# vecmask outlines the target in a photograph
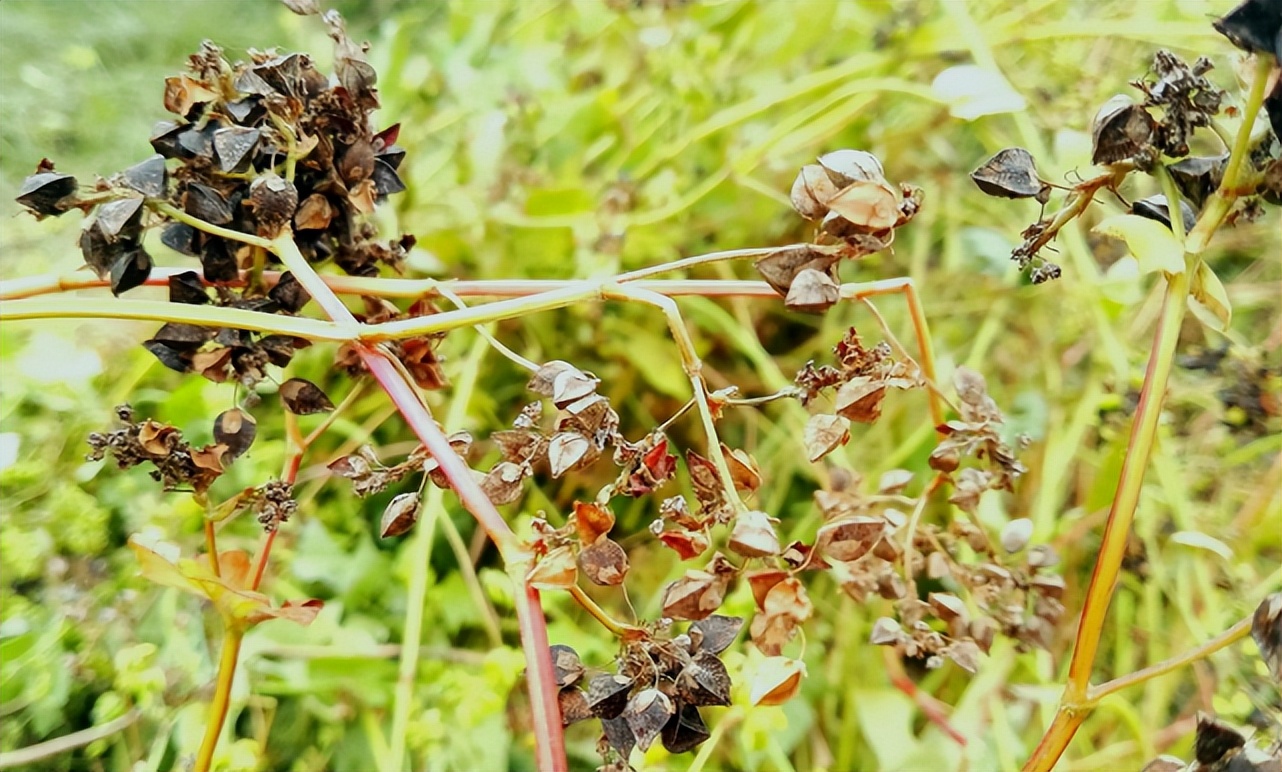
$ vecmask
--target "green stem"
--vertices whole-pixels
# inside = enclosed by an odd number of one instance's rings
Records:
[[[223,639],[222,649],[215,687],[205,732],[193,768],[194,772],[210,772],[214,753],[226,719],[230,703],[230,696],[239,653],[243,639],[244,631],[234,624],[224,620],[226,628]]]
[[[167,202],[155,199],[148,199],[146,204],[156,212],[164,215],[175,221],[181,222],[208,234],[270,250],[272,241],[251,234],[215,225],[189,214]]]
[[[223,327],[261,332],[287,334],[315,341],[347,342],[356,336],[333,323],[300,317],[293,317],[232,308],[142,300],[125,300],[110,298],[76,298],[75,304],[59,299],[34,299],[0,302],[0,321],[9,321],[52,318],[90,318],[152,321],[184,323],[208,327]]]

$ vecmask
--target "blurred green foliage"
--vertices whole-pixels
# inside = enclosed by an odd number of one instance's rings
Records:
[[[963,362],[984,373],[1014,432],[1029,434],[1028,474],[1013,495],[985,501],[986,525],[1025,515],[1062,555],[1072,619],[1124,455],[1131,397],[1142,373],[1155,306],[1150,282],[1109,270],[1118,253],[1077,231],[1064,241],[1064,280],[1028,287],[1005,259],[1036,205],[982,197],[965,174],[998,148],[1025,144],[1052,181],[1087,165],[1094,107],[1144,72],[1156,46],[1213,57],[1219,82],[1234,92],[1236,53],[1207,23],[1227,4],[1203,2],[748,2],[495,2],[340,4],[358,38],[370,38],[387,123],[400,122],[408,188],[384,224],[419,236],[410,268],[440,276],[561,278],[604,274],[716,249],[789,243],[809,235],[786,201],[795,170],[824,151],[851,146],[877,153],[892,179],[922,186],[927,206],[890,251],[844,269],[847,281],[911,275],[921,289],[945,373]],[[162,495],[144,473],[83,462],[85,434],[111,425],[112,406],[123,401],[206,442],[211,417],[232,402],[231,388],[168,373],[137,347],[150,324],[6,323],[0,330],[0,577],[0,751],[7,752],[139,711],[141,718],[113,736],[26,768],[60,770],[176,769],[198,741],[217,652],[218,624],[190,597],[144,585],[124,544],[129,534],[152,531],[197,550],[202,512],[182,495]],[[430,567],[409,564],[412,539],[379,541],[376,520],[395,490],[361,501],[327,479],[324,464],[344,445],[369,442],[391,457],[414,446],[377,395],[366,395],[317,448],[300,478],[301,515],[282,531],[267,589],[275,598],[322,597],[327,607],[309,629],[272,622],[247,637],[229,731],[217,761],[226,769],[369,770],[385,751],[410,575],[430,569],[424,644],[407,744],[415,769],[529,769],[533,763],[510,588],[454,500],[444,514],[479,551],[479,598],[448,543],[434,542]],[[1224,393],[1249,386],[1253,364],[1275,362],[1282,250],[1276,212],[1222,234],[1211,259],[1235,303],[1231,354],[1222,372],[1179,371],[1099,665],[1101,678],[1126,673],[1196,645],[1231,625],[1282,579],[1277,419],[1247,420],[1225,405]],[[975,678],[951,666],[913,678],[953,709],[951,721],[971,739],[964,751],[927,723],[885,676],[881,650],[865,644],[878,607],[861,608],[825,578],[817,580],[805,654],[811,673],[801,697],[780,708],[713,710],[705,769],[1017,769],[1055,707],[1073,629],[1059,630],[1054,656],[996,647]],[[322,28],[269,2],[99,3],[0,3],[0,189],[6,201],[43,155],[86,180],[144,157],[151,123],[161,118],[161,82],[207,37],[234,51],[275,46],[331,57]],[[610,305],[574,308],[496,327],[495,334],[533,360],[565,359],[597,372],[634,438],[681,405],[687,388],[661,319],[649,310]],[[1186,733],[1162,733],[1201,707],[1237,722],[1278,705],[1250,646],[1240,646],[1107,702],[1079,734],[1068,769],[1133,768]],[[838,309],[823,319],[786,314],[776,302],[682,300],[714,388],[735,384],[751,395],[776,388],[853,324],[873,336],[876,324],[862,308]],[[755,454],[765,471],[762,507],[782,519],[786,538],[810,538],[819,520],[809,498],[817,475],[799,451],[800,427],[780,408],[727,419],[724,439]],[[921,395],[889,400],[881,421],[859,431],[841,461],[871,480],[896,466],[922,471],[933,440]],[[39,224],[6,213],[0,278],[77,268],[74,216]],[[1026,107],[970,120],[956,117],[930,83],[943,69],[970,62],[998,65]],[[520,370],[488,354],[462,426],[480,437],[508,424],[528,397]],[[633,558],[627,593],[641,618],[657,616],[660,588],[684,568],[643,534],[625,542]],[[603,667],[615,653],[609,637],[562,596],[546,597],[551,636]],[[283,426],[268,395],[255,448],[215,490],[223,496],[279,473]],[[557,523],[576,497],[590,496],[610,474],[603,468],[534,489],[511,515],[522,523],[542,508]],[[316,346],[290,369],[341,398],[348,386],[328,370],[329,351]],[[575,768],[594,767],[594,730],[580,725],[569,734]],[[619,513],[620,533],[642,533],[656,506],[646,499]],[[257,548],[255,524],[238,521],[222,532],[223,548]],[[455,333],[443,346],[453,375],[469,360],[470,333]],[[909,335],[903,304],[889,298],[878,306],[900,336]],[[1189,322],[1182,349],[1214,348],[1222,342]],[[655,748],[645,769],[682,769],[691,763]],[[497,610],[505,645],[489,644],[482,602]],[[671,433],[680,448],[697,444],[698,426],[683,420]],[[741,587],[723,613],[751,613],[752,600]],[[749,266],[717,266],[698,276],[752,276]],[[602,592],[601,602],[627,618],[620,596]],[[733,675],[753,654],[726,656]]]

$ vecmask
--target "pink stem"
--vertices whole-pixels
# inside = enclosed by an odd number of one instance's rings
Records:
[[[470,467],[454,452],[446,436],[398,370],[379,350],[360,346],[359,353],[370,372],[383,388],[416,435],[436,461],[464,505],[499,548],[509,568],[528,564],[526,558],[519,554],[513,532],[477,482]],[[524,583],[524,570],[512,577],[521,589],[514,597],[527,669],[527,686],[531,702],[538,770],[567,770],[563,730],[545,621],[538,592]]]

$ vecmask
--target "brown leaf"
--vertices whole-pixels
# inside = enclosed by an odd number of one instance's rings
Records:
[[[418,522],[420,511],[420,501],[417,492],[407,492],[396,496],[386,507],[380,522],[380,538],[388,538],[401,535],[409,531]]]
[[[574,585],[578,579],[574,553],[569,546],[563,546],[552,550],[542,557],[528,572],[526,580],[530,586],[540,590],[553,590],[566,589]]]
[[[803,432],[803,444],[810,462],[815,462],[849,441],[850,437],[849,431],[850,421],[842,416],[823,414],[815,414],[810,417]]]
[[[775,656],[765,659],[757,669],[751,680],[750,695],[750,703],[755,706],[760,705],[780,705],[795,696],[799,690],[802,679],[807,672],[804,662],[790,658]]]
[[[279,391],[282,400],[289,411],[296,415],[307,415],[330,412],[334,410],[334,405],[321,389],[309,381],[299,378],[291,378],[281,384]]]
[[[778,555],[780,546],[779,539],[768,515],[764,512],[754,510],[739,513],[736,517],[728,544],[729,548],[738,554],[750,558]]]
[[[629,568],[628,556],[619,544],[604,536],[595,543],[581,551],[578,558],[579,568],[590,581],[601,586],[616,586],[622,584]]]
[[[866,376],[859,376],[849,380],[840,388],[835,396],[835,412],[853,421],[863,423],[874,423],[880,415],[882,403],[886,392],[886,384]]]
[[[574,522],[581,543],[585,545],[595,544],[599,537],[610,532],[615,523],[615,518],[612,512],[606,507],[593,503],[588,503],[577,501],[574,504]]]

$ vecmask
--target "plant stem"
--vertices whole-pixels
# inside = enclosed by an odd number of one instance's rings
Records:
[[[271,251],[278,256],[300,284],[320,307],[331,321],[345,329],[350,328],[355,332],[359,327],[359,323],[351,312],[324,282],[306,260],[299,250],[288,228],[269,244]]]
[[[213,755],[223,728],[229,708],[232,684],[243,639],[244,631],[229,620],[224,619],[225,630],[216,683],[205,732],[193,768],[194,772],[210,772]]]
[[[272,241],[251,234],[215,225],[194,216],[162,200],[148,199],[146,203],[153,211],[166,216],[173,220],[183,223],[208,234],[266,249],[272,249]]]
[[[625,640],[637,638],[642,636],[646,633],[642,628],[616,621],[603,609],[578,585],[572,585],[568,591],[572,598],[603,626],[615,636]]]
[[[1087,697],[1087,703],[1093,706],[1106,696],[1170,672],[1193,662],[1204,658],[1250,635],[1252,618],[1248,616],[1231,627],[1222,634],[1191,650],[1143,669],[1090,688]]]
[[[314,341],[346,342],[354,336],[333,324],[319,320],[231,308],[156,301],[78,297],[74,304],[56,299],[33,299],[0,303],[0,321],[58,318],[122,319],[184,323],[207,327],[225,327],[252,331],[292,335]]]
[[[1199,269],[1202,253],[1239,194],[1237,189],[1249,143],[1250,132],[1261,105],[1273,59],[1257,55],[1254,80],[1221,185],[1208,200],[1196,225],[1185,238],[1185,271],[1167,277],[1168,284],[1121,473],[1080,618],[1067,683],[1054,720],[1024,768],[1024,772],[1050,772],[1093,706],[1089,682],[1103,629],[1104,620],[1115,587],[1153,443],[1186,307],[1191,275]],[[1172,220],[1182,216],[1175,201]]]
[[[0,752],[0,770],[20,766],[30,765],[52,756],[67,752],[114,735],[137,722],[142,715],[141,711],[135,708],[120,716],[105,723],[22,748]]]

